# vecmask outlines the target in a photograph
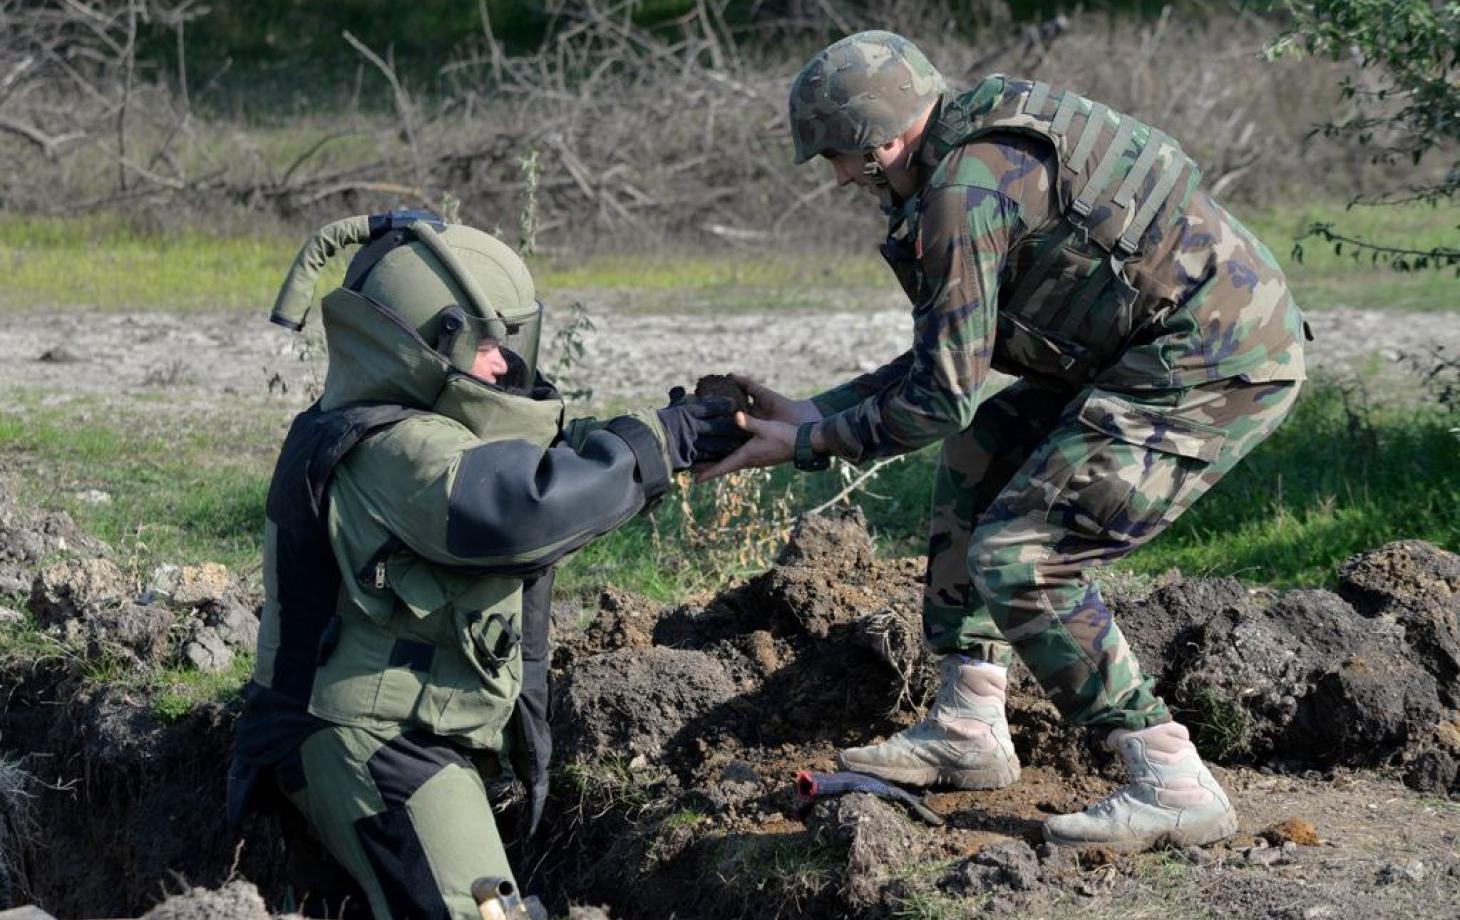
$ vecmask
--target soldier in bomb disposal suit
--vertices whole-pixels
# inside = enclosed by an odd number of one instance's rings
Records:
[[[990,790],[1016,782],[1020,772],[1005,716],[1006,667],[1017,653],[1066,718],[1100,731],[1123,759],[1130,782],[1084,812],[1048,819],[1044,836],[1055,844],[1140,850],[1161,841],[1205,845],[1233,834],[1237,819],[1228,798],[1144,674],[1088,572],[1119,559],[1159,534],[1282,422],[1305,379],[1303,319],[1270,252],[1202,188],[1200,170],[1173,138],[1068,88],[996,75],[957,95],[911,41],[878,30],[845,37],[810,59],[791,86],[790,113],[797,163],[823,157],[841,182],[877,193],[890,220],[884,255],[913,304],[913,345],[885,366],[806,400],[792,400],[745,378],[759,415],[742,419],[754,439],[700,477],[793,460],[802,469],[822,468],[830,455],[860,463],[943,442],[934,482],[923,620],[926,642],[942,656],[940,694],[924,721],[878,744],[840,752],[839,765],[905,783]],[[1019,379],[995,393],[988,381],[994,368]]]

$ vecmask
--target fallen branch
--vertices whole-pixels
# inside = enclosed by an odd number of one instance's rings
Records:
[[[39,147],[48,160],[56,161],[58,147],[69,141],[85,137],[85,133],[77,131],[55,136],[48,135],[36,128],[7,118],[0,118],[0,129],[19,136]]]

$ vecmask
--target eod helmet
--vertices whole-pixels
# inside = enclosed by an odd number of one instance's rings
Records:
[[[479,342],[491,338],[523,361],[528,382],[535,372],[542,313],[529,270],[516,253],[495,237],[466,225],[450,224],[428,211],[399,211],[347,218],[322,227],[302,248],[284,281],[269,319],[294,330],[302,328],[319,274],[327,262],[350,244],[363,246],[349,264],[342,287],[381,306],[456,369],[470,372]]]

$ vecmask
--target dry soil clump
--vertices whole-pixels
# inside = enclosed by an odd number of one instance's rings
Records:
[[[698,379],[694,391],[695,396],[701,398],[720,398],[728,400],[736,411],[749,411],[751,406],[748,394],[736,381],[726,375],[704,375]]]

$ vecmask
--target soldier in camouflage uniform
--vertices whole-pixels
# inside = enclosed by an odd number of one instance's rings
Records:
[[[748,380],[760,417],[743,420],[755,439],[701,477],[790,460],[814,470],[831,454],[857,463],[943,442],[934,485],[924,609],[925,638],[943,658],[941,691],[926,720],[880,744],[841,752],[840,765],[909,783],[997,789],[1020,775],[1004,712],[1006,668],[1016,653],[1067,718],[1102,731],[1128,767],[1129,784],[1082,813],[1051,818],[1044,831],[1052,843],[1142,849],[1162,839],[1201,845],[1233,834],[1237,823],[1229,801],[1140,668],[1087,570],[1118,560],[1160,533],[1281,423],[1304,380],[1304,323],[1271,252],[1201,188],[1199,169],[1172,137],[1066,88],[997,75],[957,95],[914,45],[891,32],[865,32],[834,43],[807,63],[790,90],[790,112],[798,163],[824,155],[843,185],[858,184],[878,193],[891,220],[883,253],[913,303],[914,344],[886,366],[804,401],[791,400]],[[995,368],[1019,379],[995,393],[988,379]]]

